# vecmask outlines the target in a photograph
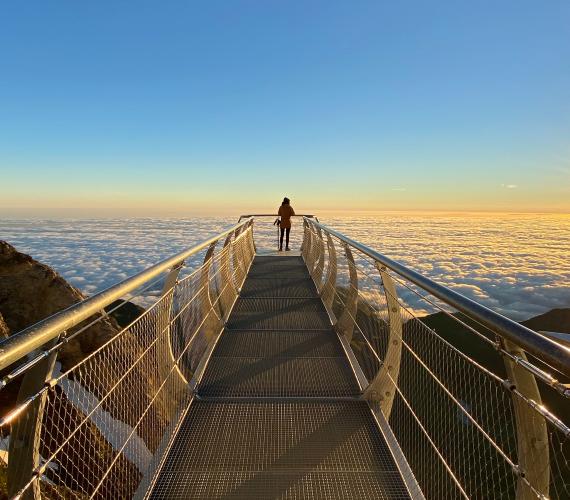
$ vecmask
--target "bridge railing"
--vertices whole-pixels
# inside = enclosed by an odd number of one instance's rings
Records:
[[[335,327],[353,353],[354,368],[365,398],[369,401],[389,442],[397,442],[397,450],[405,459],[426,498],[570,498],[570,350],[565,347],[494,312],[312,219],[305,218],[302,254]]]
[[[335,326],[352,352],[363,395],[368,399],[389,442],[395,442],[427,498],[566,498],[569,494],[569,350],[439,285],[308,217],[304,219],[303,256]],[[248,218],[234,227],[0,343],[0,392],[21,384],[16,405],[0,418],[0,433],[9,434],[8,483],[10,496],[29,498],[125,498],[147,489],[188,405],[212,346],[212,340],[221,330],[254,256],[253,220]],[[116,321],[125,304],[114,305],[117,298],[131,298],[145,296],[146,310],[121,328]],[[203,253],[203,263],[189,271],[182,264]],[[80,339],[90,344],[88,357],[77,352]],[[440,311],[437,316],[423,317],[424,311]]]
[[[18,400],[0,418],[0,430],[4,439],[9,441],[7,471],[8,497],[20,498],[129,498],[148,487],[190,401],[216,337],[222,330],[254,257],[253,219],[247,218],[219,235],[162,262],[11,337],[0,344],[0,391],[6,394],[19,384]],[[116,299],[144,300],[146,307],[127,320],[123,317],[129,303]],[[203,255],[201,265],[187,270],[185,263]]]

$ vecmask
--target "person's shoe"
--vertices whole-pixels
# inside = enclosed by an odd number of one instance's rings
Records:
[[[284,250],[282,249],[281,247],[277,250],[281,252],[282,251]]]
[[[288,247],[287,246],[285,250],[287,251],[290,251],[290,248]]]

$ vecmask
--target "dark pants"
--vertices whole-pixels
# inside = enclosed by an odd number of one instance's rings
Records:
[[[280,248],[281,250],[283,246],[283,242],[284,234],[286,234],[286,248],[290,247],[289,246],[289,237],[291,228],[280,228]]]

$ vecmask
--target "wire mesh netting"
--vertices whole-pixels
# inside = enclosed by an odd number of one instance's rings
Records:
[[[322,297],[331,296],[329,314],[338,331],[349,343],[367,385],[365,395],[388,422],[402,452],[426,498],[570,498],[570,401],[563,394],[565,378],[536,359],[530,359],[537,366],[526,366],[527,357],[522,351],[402,278],[385,269],[377,262],[333,236],[334,244],[322,245],[331,235],[310,221],[306,221],[303,255]],[[323,249],[327,254],[323,277],[318,269]],[[538,369],[550,371],[545,377],[533,377]],[[404,298],[414,296],[415,309]],[[424,306],[418,309],[418,296]]]
[[[256,295],[271,285],[266,272],[277,260],[251,267],[255,252],[252,224],[248,223],[209,247],[200,264],[190,269],[173,269],[169,274],[146,285],[142,309],[123,326],[111,311],[101,312],[4,373],[0,390],[6,391],[19,379],[22,397],[8,418],[0,414],[3,442],[9,442],[8,489],[10,496],[57,498],[128,498],[150,486],[184,419],[196,385],[216,339],[228,321],[240,292],[250,301],[241,308],[263,303],[263,310],[269,310],[273,300],[309,305],[322,299],[326,312],[299,314],[299,324],[310,319],[329,329],[331,320],[354,363],[353,368],[363,393],[379,419],[388,423],[400,453],[426,498],[570,498],[570,403],[564,384],[570,382],[539,358],[535,358],[446,305],[308,219],[303,224],[302,256],[315,286],[298,285],[305,272],[291,275],[289,287],[278,300]],[[246,332],[253,328],[269,332],[285,324],[268,324],[265,317],[245,324],[237,306],[232,320]],[[261,244],[273,245],[276,228],[268,223],[257,230]],[[82,355],[78,341],[90,342],[89,328],[103,325],[103,331]],[[48,374],[45,384],[29,376],[36,372]],[[249,272],[255,280],[250,288],[241,289]],[[284,377],[292,379],[303,371],[297,369]],[[124,303],[112,307],[121,312]],[[324,369],[318,376],[330,378]],[[229,367],[220,365],[221,375]]]
[[[227,239],[214,242],[205,256],[204,263],[190,272],[181,273],[178,267],[171,271],[171,282],[145,311],[87,356],[65,369],[59,360],[48,373],[47,383],[17,406],[10,417],[10,442],[8,466],[8,494],[49,498],[127,498],[133,496],[143,481],[150,482],[192,397],[191,383],[199,374],[199,369],[217,335],[221,332],[255,254],[251,224],[247,224],[239,234],[232,232]],[[103,321],[106,316],[98,314],[96,321]]]

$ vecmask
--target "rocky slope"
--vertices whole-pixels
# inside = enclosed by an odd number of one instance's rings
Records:
[[[117,301],[107,307],[108,311],[122,306],[108,316],[99,315],[100,320],[64,345],[59,354],[57,369],[65,372],[104,344],[101,354],[86,360],[82,369],[74,372],[51,391],[45,409],[40,456],[49,456],[58,449],[62,438],[61,429],[81,429],[73,435],[60,454],[58,473],[49,471],[51,481],[59,488],[73,488],[74,494],[90,490],[91,471],[100,470],[101,462],[110,463],[115,451],[114,441],[118,438],[97,420],[87,419],[77,394],[88,394],[91,399],[110,394],[102,404],[101,411],[131,427],[137,424],[142,405],[151,405],[135,434],[153,451],[162,437],[158,430],[165,427],[176,409],[168,399],[173,391],[165,390],[155,397],[162,381],[157,367],[161,350],[150,349],[143,363],[136,364],[163,322],[162,309],[157,308],[144,322],[135,325],[119,335],[121,328],[131,324],[145,310],[129,302]],[[84,294],[68,283],[51,268],[18,251],[8,243],[0,240],[0,340],[84,299]],[[127,479],[105,483],[99,492],[102,497],[120,498],[133,488],[131,482],[140,474],[135,465],[121,455],[117,462]],[[12,409],[18,394],[20,379],[16,379],[0,391],[0,416]],[[5,470],[0,464],[0,500],[6,490],[2,485]],[[111,393],[127,368],[132,366],[130,375]],[[89,454],[83,453],[86,441],[96,452]],[[80,325],[68,332],[68,336],[84,325]],[[128,389],[134,395],[126,398]],[[73,390],[69,389],[73,384],[78,385]]]
[[[11,244],[0,240],[0,312],[10,332],[15,333],[86,298],[80,291],[68,283],[50,267],[35,260],[28,255],[18,252]],[[59,359],[64,369],[71,366],[108,340],[118,331],[118,326],[114,320],[105,318],[63,347]]]
[[[0,314],[0,340],[2,340],[8,337],[9,335],[9,329],[1,313]]]
[[[0,340],[84,299],[84,295],[68,283],[50,267],[35,260],[30,256],[18,251],[11,245],[4,241],[0,241]],[[94,350],[114,336],[119,330],[119,326],[113,318],[103,318],[102,320],[72,340],[61,349],[58,360],[61,364],[61,369],[65,370],[73,366]],[[0,391],[0,418],[14,407],[22,379],[20,378],[10,383]],[[0,377],[11,370],[7,368],[4,372],[0,371]]]
[[[524,325],[534,330],[551,331],[561,333],[570,333],[570,308],[562,308],[558,309],[553,309],[545,313],[521,322]]]

